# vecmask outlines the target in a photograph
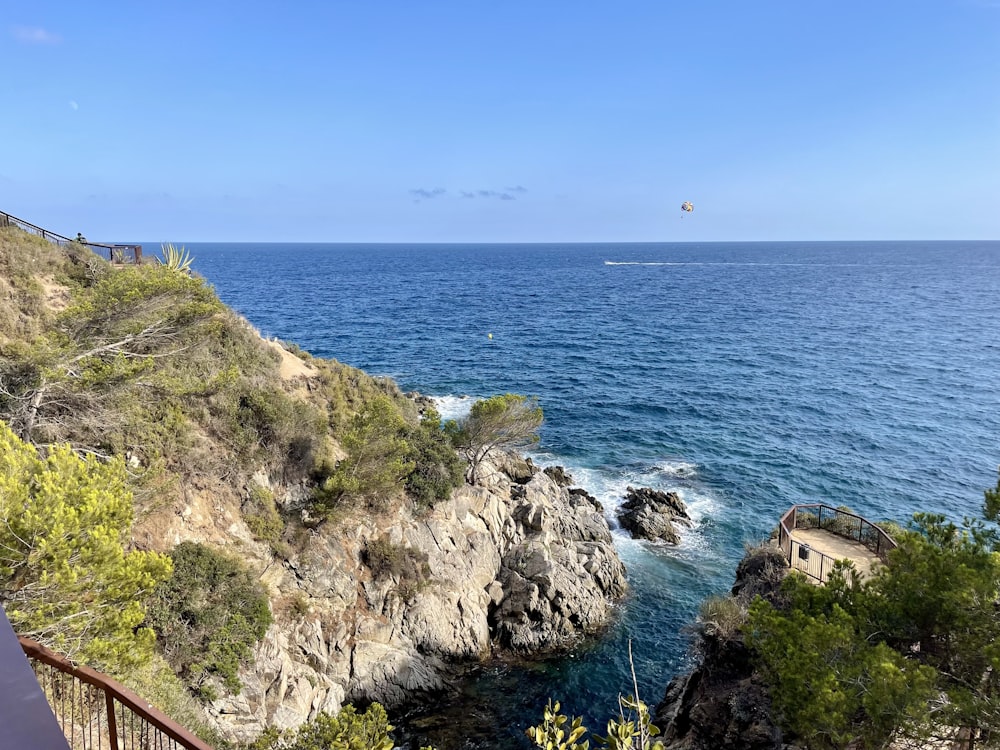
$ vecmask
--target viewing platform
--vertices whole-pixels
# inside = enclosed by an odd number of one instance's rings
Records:
[[[846,559],[854,563],[856,569],[863,578],[869,576],[874,568],[885,562],[887,553],[896,547],[896,543],[884,530],[859,515],[823,504],[794,505],[782,517],[779,523],[779,545],[790,567],[803,573],[818,583],[825,583],[836,560]]]
[[[90,242],[78,234],[75,240],[37,226],[15,216],[0,211],[0,228],[13,226],[29,233],[37,235],[48,241],[65,248],[80,247],[86,247],[96,254],[105,258],[113,263],[120,264],[129,263],[138,264],[142,262],[142,246],[133,244],[113,244]]]

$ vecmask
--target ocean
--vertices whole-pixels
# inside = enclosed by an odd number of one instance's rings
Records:
[[[546,417],[535,462],[560,465],[605,505],[610,521],[627,485],[678,491],[697,520],[677,548],[636,542],[614,531],[633,588],[607,633],[563,657],[522,665],[486,665],[462,687],[462,697],[449,707],[392,719],[439,749],[524,747],[523,728],[538,720],[549,695],[601,732],[621,693],[632,693],[628,651],[631,642],[640,696],[654,706],[672,675],[690,665],[690,627],[705,596],[727,592],[745,545],[766,537],[790,504],[817,501],[847,506],[873,520],[906,521],[916,511],[941,512],[955,519],[979,512],[983,490],[996,484],[1000,449],[1000,242],[895,242],[481,245],[190,244],[195,270],[265,335],[296,343],[316,356],[331,357],[438,399],[445,416],[461,415],[475,398],[510,392],[538,396]]]

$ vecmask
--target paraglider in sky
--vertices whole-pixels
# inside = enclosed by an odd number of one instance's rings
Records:
[[[681,204],[681,210],[687,213],[691,213],[693,210],[693,205],[690,201],[686,201]]]

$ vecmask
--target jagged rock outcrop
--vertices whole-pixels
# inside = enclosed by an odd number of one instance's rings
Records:
[[[645,488],[636,489],[628,486],[625,500],[618,510],[617,515],[622,527],[629,531],[634,538],[678,544],[680,539],[674,523],[691,527],[692,523],[685,505],[676,492],[666,492]]]
[[[392,707],[446,690],[450,680],[467,666],[494,652],[537,653],[565,647],[605,624],[614,601],[626,591],[625,570],[614,549],[606,520],[585,494],[573,493],[521,457],[505,456],[482,468],[479,484],[458,488],[449,501],[420,516],[405,509],[377,518],[363,514],[311,531],[298,553],[282,565],[276,562],[262,574],[278,616],[258,649],[255,665],[241,672],[242,694],[215,701],[212,714],[223,733],[237,740],[253,737],[269,722],[283,728],[298,725],[322,711],[337,711],[343,703],[375,700]],[[375,571],[366,565],[366,549],[375,542],[403,562],[396,568]]]
[[[786,743],[781,730],[773,720],[770,697],[766,686],[753,668],[748,649],[734,624],[702,623],[700,635],[701,662],[693,671],[676,677],[669,683],[663,699],[656,709],[654,723],[662,729],[665,750],[795,750],[795,746]],[[765,546],[750,550],[738,567],[732,595],[743,608],[757,594],[770,598],[775,596],[785,571],[784,558],[776,548]]]

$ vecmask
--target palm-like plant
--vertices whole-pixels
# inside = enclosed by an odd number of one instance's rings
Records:
[[[161,246],[163,257],[160,263],[173,270],[184,273],[189,273],[194,259],[192,255],[182,246],[176,248],[173,244],[169,243]]]

